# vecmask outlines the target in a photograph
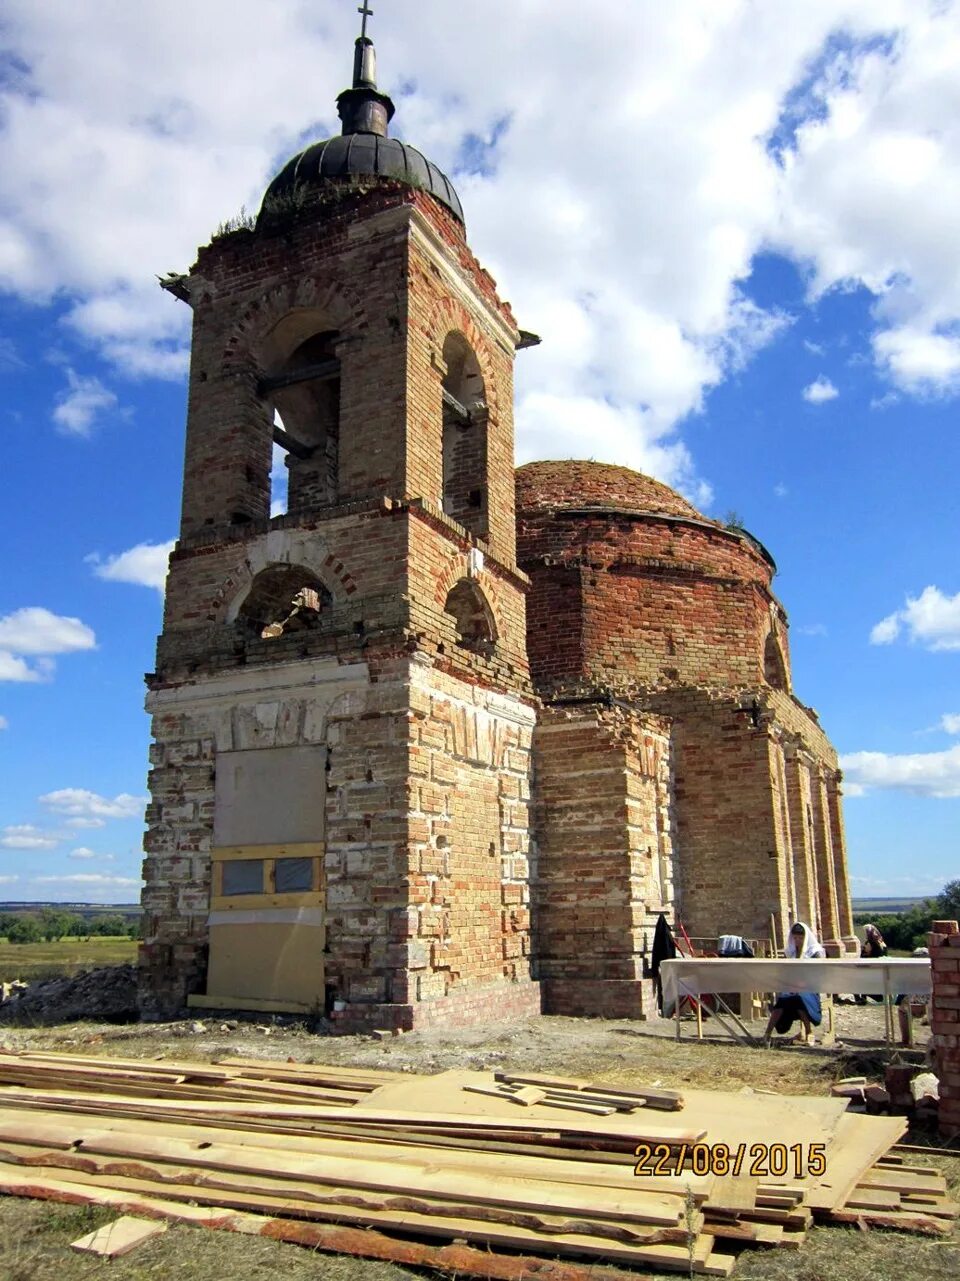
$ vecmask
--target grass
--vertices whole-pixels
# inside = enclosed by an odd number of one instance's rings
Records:
[[[137,941],[126,937],[93,936],[89,938],[65,938],[55,942],[12,944],[5,939],[0,939],[0,981],[9,982],[18,979],[27,981],[73,975],[83,970],[132,962],[136,961]]]

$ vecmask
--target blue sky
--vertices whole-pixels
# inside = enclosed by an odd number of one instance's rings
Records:
[[[383,0],[374,19],[382,85],[397,97],[395,128],[455,177],[472,245],[542,346],[518,357],[518,458],[590,456],[629,464],[674,484],[716,518],[734,510],[778,561],[776,588],[790,616],[795,693],[813,707],[844,758],[848,841],[855,894],[931,893],[960,873],[960,574],[957,570],[960,358],[960,87],[960,5],[919,0],[809,0],[793,12],[739,1],[595,3],[586,29],[576,0],[494,0],[454,10],[436,0]],[[0,450],[5,514],[0,540],[0,898],[126,901],[137,898],[149,727],[141,704],[161,615],[163,562],[177,528],[189,310],[156,288],[156,275],[186,268],[220,222],[257,203],[270,176],[303,141],[335,131],[334,98],[350,76],[355,3],[144,0],[140,3],[8,0],[0,27]]]

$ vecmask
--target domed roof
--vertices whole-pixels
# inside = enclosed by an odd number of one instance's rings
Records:
[[[543,509],[607,510],[616,509],[639,513],[705,519],[686,499],[665,484],[624,466],[580,460],[529,462],[516,470],[516,499],[518,514]]]
[[[288,162],[273,179],[266,191],[261,211],[269,213],[271,204],[280,204],[283,197],[348,178],[368,177],[397,181],[425,191],[447,208],[459,222],[464,222],[462,206],[453,185],[441,170],[414,148],[388,136],[388,126],[396,110],[389,97],[378,90],[376,82],[376,57],[372,41],[366,35],[366,21],[371,12],[364,4],[362,33],[355,43],[353,86],[338,95],[337,105],[342,124],[341,135],[311,144]]]
[[[463,208],[453,185],[440,169],[413,147],[396,139],[372,133],[357,132],[333,137],[311,145],[287,162],[266,189],[264,204],[290,193],[296,188],[316,186],[328,179],[366,176],[393,179],[426,191],[447,208],[459,221],[464,222]]]

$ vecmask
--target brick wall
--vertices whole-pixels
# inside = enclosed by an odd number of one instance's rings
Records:
[[[945,1140],[953,1140],[960,1132],[960,931],[957,921],[934,921],[932,931],[928,937],[932,971],[932,998],[930,1016],[933,1045],[936,1057],[935,1070],[939,1080],[939,1127]]]
[[[536,840],[534,923],[537,974],[543,982],[545,1008],[549,1013],[642,1017],[651,1010],[652,988],[642,983],[658,911],[672,904],[669,723],[661,717],[601,704],[547,707],[540,715],[534,738],[534,829]]]

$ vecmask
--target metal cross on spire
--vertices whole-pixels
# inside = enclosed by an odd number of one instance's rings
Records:
[[[374,11],[368,7],[367,0],[363,0],[363,5],[356,10],[362,15],[361,39],[366,39],[367,18],[373,16]]]

